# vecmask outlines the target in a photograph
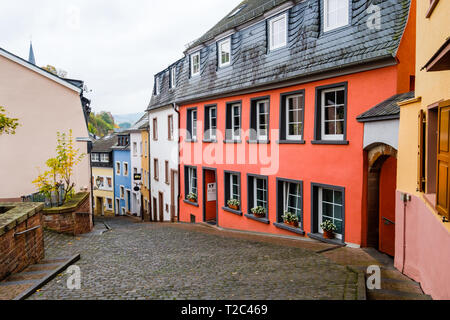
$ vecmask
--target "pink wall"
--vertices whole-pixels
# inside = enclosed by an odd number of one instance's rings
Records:
[[[406,249],[404,274],[420,283],[425,293],[430,295],[435,299],[450,299],[450,234],[438,218],[426,205],[422,199],[412,196],[412,201],[406,204]],[[396,213],[396,246],[395,267],[401,271],[403,267],[403,241],[404,219],[404,204],[401,198],[401,192],[397,190]]]
[[[39,174],[38,166],[42,171],[46,169],[45,164],[46,160],[55,156],[56,140],[56,135],[58,131],[67,133],[72,128],[74,138],[88,136],[88,132],[79,95],[76,91],[70,89],[52,80],[10,60],[0,56],[0,105],[5,107],[9,116],[19,119],[20,127],[17,128],[15,135],[0,135],[0,198],[15,198],[36,192],[36,187],[31,183]],[[90,187],[90,177],[89,160],[87,156],[75,169],[74,178],[77,192],[81,187]],[[87,143],[76,143],[76,147],[82,152],[87,153]]]

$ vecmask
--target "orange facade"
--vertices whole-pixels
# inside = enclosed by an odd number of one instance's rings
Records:
[[[295,233],[275,226],[280,215],[277,198],[277,178],[295,180],[302,183],[303,229],[306,235],[316,228],[313,223],[314,185],[329,185],[344,188],[344,242],[363,246],[364,241],[365,185],[363,139],[363,124],[356,121],[357,116],[378,103],[396,94],[401,86],[398,81],[400,65],[396,65],[315,82],[306,83],[279,89],[229,97],[180,106],[181,130],[187,126],[187,113],[192,107],[197,109],[197,142],[186,141],[186,132],[181,131],[181,188],[180,221],[189,222],[195,216],[195,222],[206,221],[205,216],[211,215],[211,206],[217,208],[217,223],[220,227],[234,229],[286,235],[295,235]],[[316,119],[316,87],[346,82],[347,88],[346,139],[349,144],[313,144]],[[241,123],[243,132],[249,131],[251,100],[260,97],[267,97],[270,102],[270,142],[265,144],[251,144],[247,142],[248,138],[243,136],[241,143],[224,143],[223,133],[226,127],[226,104],[233,101],[241,101],[242,109]],[[282,94],[304,90],[304,144],[277,144],[280,122],[280,106]],[[248,218],[248,174],[267,176],[268,223]],[[225,171],[239,172],[240,176],[242,216],[225,210]],[[203,124],[205,115],[204,108],[210,105],[217,105],[217,143],[203,142]],[[185,166],[197,167],[198,206],[185,202]],[[208,176],[204,185],[203,168],[216,170],[217,194],[217,203],[205,200],[208,184],[212,179]],[[262,151],[262,155],[258,155],[256,162],[252,157]],[[409,82],[409,76],[401,81]],[[206,171],[209,176],[213,171]]]

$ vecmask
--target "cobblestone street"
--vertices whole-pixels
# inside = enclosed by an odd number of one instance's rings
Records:
[[[313,252],[328,247],[319,243],[306,241],[280,240],[255,241],[254,237],[232,236],[201,226],[139,223],[127,218],[105,219],[112,231],[101,234],[103,223],[97,221],[96,232],[76,238],[59,234],[46,232],[45,238],[46,258],[70,255],[80,253],[82,259],[75,264],[81,268],[82,276],[82,290],[68,290],[66,284],[68,274],[62,273],[29,299],[162,299],[166,300],[219,299],[355,299],[357,294],[357,274],[344,266],[335,263],[321,255]]]

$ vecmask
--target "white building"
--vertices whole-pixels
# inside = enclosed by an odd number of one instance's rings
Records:
[[[144,130],[142,127],[148,123],[148,118],[146,113],[140,120],[138,120],[128,132],[130,133],[130,142],[131,172],[131,185],[132,189],[131,202],[131,211],[133,215],[141,216],[141,191],[135,191],[134,188],[137,187],[141,188],[142,186],[144,174],[142,166],[142,159],[144,155],[143,143],[142,138],[142,130]],[[141,179],[136,179],[136,174],[140,175]]]
[[[150,148],[151,195],[152,201],[152,221],[165,222],[173,222],[178,221],[179,178],[178,139],[179,135],[178,128],[178,114],[175,110],[173,104],[160,107],[148,109],[148,115],[150,130],[149,140]]]

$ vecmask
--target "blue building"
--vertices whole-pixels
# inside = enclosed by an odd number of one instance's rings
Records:
[[[114,187],[115,209],[115,215],[122,215],[131,214],[131,198],[132,192],[130,164],[131,164],[130,147],[130,137],[129,133],[123,133],[118,135],[118,143],[112,147],[114,163]]]

